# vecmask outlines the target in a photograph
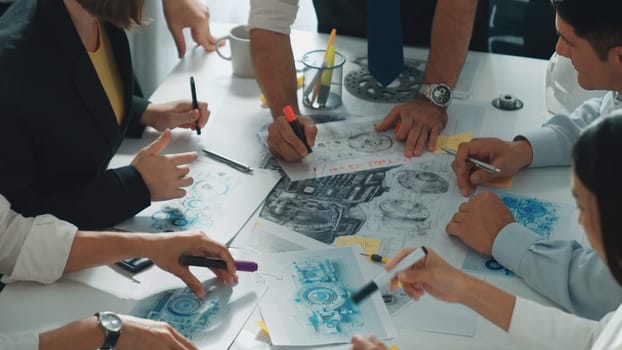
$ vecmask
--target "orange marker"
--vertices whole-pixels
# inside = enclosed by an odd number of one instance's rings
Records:
[[[283,108],[283,112],[288,122],[296,135],[303,143],[306,147],[309,154],[313,151],[308,144],[304,131],[302,126],[297,119],[295,112],[292,106],[288,105]]]

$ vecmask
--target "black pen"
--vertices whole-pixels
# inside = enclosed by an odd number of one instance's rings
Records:
[[[199,110],[199,108],[196,93],[196,89],[194,79],[191,75],[190,80],[190,84],[192,99],[192,108],[195,110]],[[196,120],[195,121],[195,126],[197,135],[201,135],[201,129],[198,123],[198,119]]]
[[[202,149],[203,152],[209,157],[213,159],[223,163],[239,171],[249,174],[253,175],[253,169],[250,167],[246,165],[218,154],[211,151],[205,150],[207,149]]]
[[[288,122],[292,128],[297,137],[302,141],[306,148],[308,153],[312,153],[312,150],[308,144],[304,131],[302,126],[297,119],[293,107],[288,105],[283,107],[283,111]]]

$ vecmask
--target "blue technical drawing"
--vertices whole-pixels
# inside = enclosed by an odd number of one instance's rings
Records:
[[[553,230],[555,224],[560,220],[557,212],[557,206],[555,203],[541,200],[534,198],[529,198],[519,197],[507,193],[499,192],[498,194],[500,198],[508,208],[518,223],[534,232],[542,237],[549,238]]]
[[[335,267],[336,263],[328,259],[324,260],[309,258],[302,262],[293,262],[295,273],[291,278],[300,286],[295,298],[296,303],[304,309],[306,321],[312,326],[316,333],[328,335],[337,334],[350,334],[353,328],[360,328],[363,323],[358,317],[359,311],[350,298],[350,291],[345,288]]]
[[[494,191],[496,193],[513,215],[517,223],[529,229],[533,232],[544,238],[549,239],[560,219],[559,204],[534,198],[523,197],[500,191]],[[515,274],[497,262],[494,258],[481,255],[469,250],[462,268],[512,276]]]
[[[232,176],[226,172],[222,171],[211,172],[201,173],[194,177],[197,179],[187,190],[186,196],[182,199],[169,201],[156,212],[152,216],[152,227],[159,231],[164,232],[187,230],[199,225],[203,229],[208,229],[214,224],[214,212],[218,210],[220,206],[220,198],[223,197],[231,191],[231,186]]]
[[[176,330],[189,339],[197,338],[208,331],[210,324],[221,309],[219,298],[209,298],[205,300],[199,300],[188,288],[171,291],[163,293],[153,308],[143,315],[136,315],[153,320],[166,322],[176,329]]]

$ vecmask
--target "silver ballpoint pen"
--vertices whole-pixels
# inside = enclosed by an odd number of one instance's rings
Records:
[[[218,154],[208,150],[202,149],[203,152],[209,157],[215,160],[223,163],[241,172],[253,175],[253,169],[246,165]]]
[[[468,157],[467,160],[472,163],[477,167],[486,171],[490,173],[500,173],[501,169],[489,164],[476,159],[472,157]],[[445,152],[451,155],[455,156],[457,152],[454,150],[445,146],[441,146],[440,148]]]

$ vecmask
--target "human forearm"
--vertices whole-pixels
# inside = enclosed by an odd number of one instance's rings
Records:
[[[298,112],[296,73],[290,39],[288,35],[266,30],[256,28],[251,30],[250,34],[251,40],[251,51],[252,57],[255,67],[257,81],[265,96],[273,116],[276,117],[282,115],[281,109],[286,105],[291,105]]]
[[[145,256],[149,251],[152,244],[149,240],[147,234],[117,232],[81,231],[77,231],[65,268],[64,272],[72,272],[96,266],[105,265],[124,259],[134,257]]]
[[[493,255],[497,261],[513,271],[524,280],[527,285],[569,311],[582,317],[593,319],[599,319],[622,303],[622,289],[617,283],[604,263],[592,249],[582,247],[577,242],[568,240],[546,240],[522,226],[517,224],[512,224],[502,230],[495,240],[493,248]]]
[[[41,333],[39,337],[39,350],[56,349],[61,349],[72,350],[95,349],[101,346],[104,341],[104,333],[102,328],[98,325],[96,316],[92,316],[82,320],[73,322],[57,329]]]
[[[477,7],[477,0],[438,0],[433,21],[429,55],[424,78],[424,82],[437,83],[444,83],[453,88],[456,86],[467,52],[472,33],[475,14]]]
[[[465,288],[463,288],[463,295],[459,296],[459,302],[472,309],[487,319],[491,322],[505,331],[509,330],[516,298],[513,296],[481,280],[468,275],[465,279]]]

